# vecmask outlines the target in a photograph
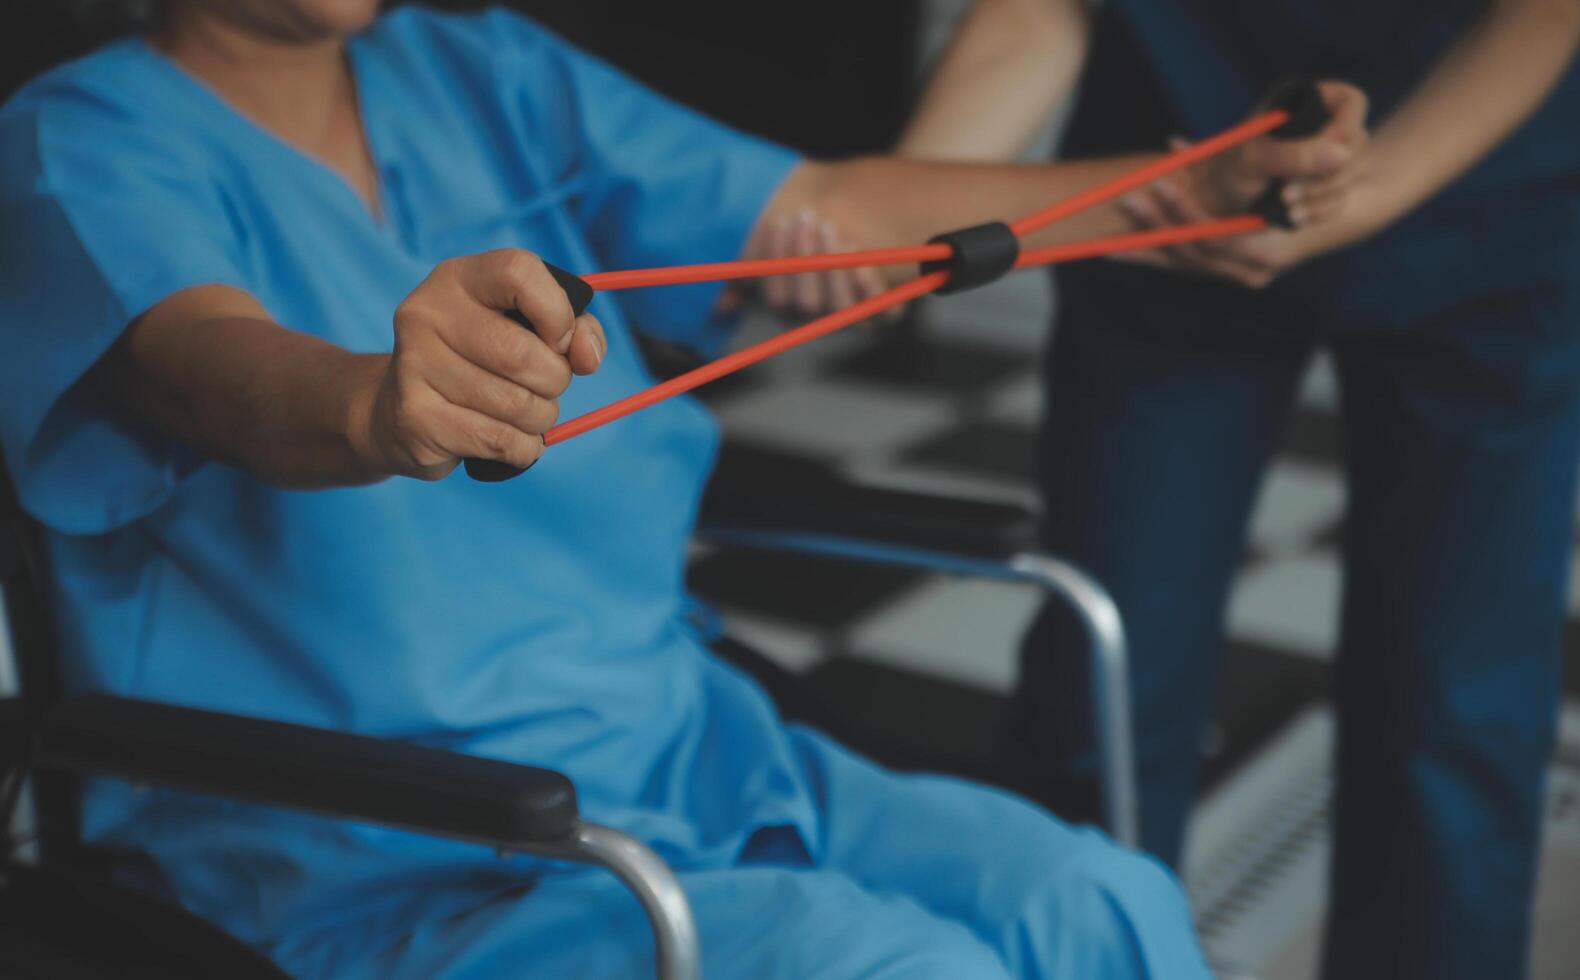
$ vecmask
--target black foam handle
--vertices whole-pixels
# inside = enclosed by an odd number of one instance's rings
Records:
[[[1282,140],[1297,140],[1311,137],[1320,132],[1331,119],[1331,114],[1315,81],[1308,77],[1289,76],[1275,84],[1266,100],[1268,109],[1283,109],[1290,116],[1286,122],[1268,134],[1274,138]],[[1295,227],[1283,198],[1286,182],[1282,179],[1273,179],[1251,204],[1249,211],[1264,218],[1270,225],[1291,230]]]
[[[1316,135],[1331,121],[1331,114],[1314,79],[1302,76],[1288,76],[1275,83],[1266,100],[1269,109],[1281,109],[1289,114],[1289,119],[1269,134],[1276,138],[1286,140],[1301,139]]]
[[[594,288],[583,279],[550,263],[544,262],[545,267],[565,293],[570,302],[576,317],[585,312],[594,295]],[[525,470],[497,460],[474,458],[465,458],[464,465],[466,472],[472,479],[483,482],[501,482],[521,475]],[[534,325],[523,315],[517,311],[511,310],[504,314],[525,328],[536,332]]]

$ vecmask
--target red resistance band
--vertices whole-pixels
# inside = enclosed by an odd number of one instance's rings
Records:
[[[732,280],[895,264],[921,264],[922,274],[890,289],[558,425],[543,434],[546,446],[560,443],[655,404],[941,289],[965,269],[960,238],[993,224],[955,232],[920,246],[598,273],[578,277],[553,269],[580,314],[596,291]],[[1325,126],[1328,115],[1319,93],[1310,81],[1292,80],[1275,88],[1270,109],[1222,133],[1166,155],[1142,167],[998,227],[1018,239],[1267,133],[1286,140],[1313,135]],[[1282,182],[1273,182],[1246,215],[1022,251],[994,272],[1023,269],[1197,241],[1241,235],[1289,223],[1281,200]],[[467,460],[467,471],[478,479],[505,479],[520,471],[493,461]]]

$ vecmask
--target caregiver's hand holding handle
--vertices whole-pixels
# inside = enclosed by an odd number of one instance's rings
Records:
[[[1318,228],[1339,218],[1353,204],[1349,200],[1367,144],[1368,98],[1356,87],[1337,81],[1281,83],[1270,95],[1267,104],[1291,111],[1291,124],[1199,166],[1162,179],[1121,199],[1120,205],[1140,229],[1199,223],[1247,208],[1270,219],[1274,229],[1232,240],[1190,243],[1157,250],[1128,253],[1114,258],[1226,278],[1256,289],[1269,284],[1294,258],[1279,265],[1262,255],[1266,248],[1284,248],[1288,230]],[[1180,149],[1187,143],[1176,139],[1170,148]]]
[[[1298,230],[1291,233],[1269,232],[1173,252],[1167,263],[1191,271],[1230,276],[1254,288],[1265,285],[1301,262],[1364,240],[1415,209],[1473,167],[1537,110],[1570,64],[1580,43],[1580,0],[1491,0],[1475,24],[1451,47],[1397,108],[1381,123],[1371,141],[1356,143],[1356,152],[1326,178],[1292,183],[1285,199]],[[1190,182],[1165,179],[1128,202],[1131,216],[1142,228],[1191,223],[1215,208],[1209,194]]]

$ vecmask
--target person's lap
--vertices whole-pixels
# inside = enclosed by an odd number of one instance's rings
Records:
[[[767,833],[734,867],[678,871],[697,920],[706,976],[752,978],[1082,978],[1207,977],[1182,892],[1161,865],[1115,847],[1094,830],[1069,828],[1029,804],[999,792],[943,777],[898,775],[879,769],[813,732],[793,729],[789,734],[817,796],[822,853],[810,854],[793,833]],[[585,977],[643,976],[652,970],[652,936],[638,904],[612,876],[595,870],[550,875],[464,915],[430,921],[375,956],[318,947],[301,951],[300,968],[338,977],[485,978],[526,975]]]
[[[939,919],[965,923],[975,936],[997,952],[1014,977],[1182,977],[1207,976],[1181,887],[1157,861],[1119,848],[1094,829],[1070,827],[1013,795],[943,776],[890,774],[810,732],[797,732],[797,742],[825,821],[819,866],[841,872],[873,894],[908,894]]]

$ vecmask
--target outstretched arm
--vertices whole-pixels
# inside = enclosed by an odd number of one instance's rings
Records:
[[[1011,220],[1121,175],[1158,158],[1155,153],[1048,164],[947,163],[884,157],[833,163],[805,163],[791,176],[759,221],[759,230],[796,213],[815,212],[868,248],[913,244],[950,229],[993,220]],[[1311,138],[1289,142],[1262,136],[1192,168],[1193,181],[1210,192],[1217,215],[1241,212],[1274,177],[1297,181],[1326,180],[1342,171],[1364,144],[1365,97],[1357,90],[1341,83],[1325,82],[1319,86],[1333,116],[1327,127]],[[1102,204],[1034,234],[1026,244],[1035,246],[1119,234],[1133,229],[1132,221],[1117,203]],[[915,269],[891,270],[896,277],[914,273]]]
[[[229,286],[199,286],[174,294],[138,319],[99,365],[97,378],[149,425],[211,457],[244,469],[268,483],[300,488],[366,484],[397,474],[429,480],[444,477],[465,457],[491,459],[526,468],[543,452],[542,434],[557,421],[559,399],[573,375],[595,372],[606,348],[602,327],[590,313],[577,317],[565,295],[536,256],[520,250],[501,250],[444,262],[401,304],[394,317],[394,350],[388,354],[358,354],[276,323],[252,295]],[[529,332],[505,316],[519,312],[537,327]]]

